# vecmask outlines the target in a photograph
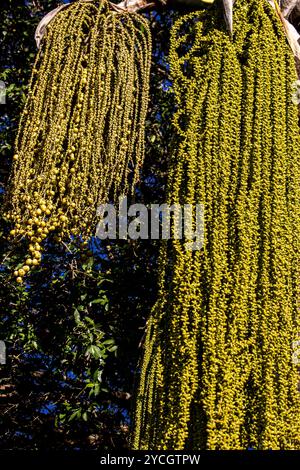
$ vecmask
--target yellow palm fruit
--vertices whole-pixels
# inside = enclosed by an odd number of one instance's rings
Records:
[[[168,178],[168,204],[203,204],[205,237],[203,250],[187,251],[184,240],[172,240],[162,246],[160,254],[159,295],[148,322],[135,408],[132,442],[133,449],[158,450],[235,450],[300,449],[300,394],[298,390],[299,373],[293,361],[293,342],[299,337],[300,247],[300,148],[297,106],[292,103],[291,85],[296,79],[295,63],[281,24],[271,5],[266,0],[236,0],[234,10],[234,36],[232,40],[227,32],[217,3],[208,11],[198,11],[181,17],[172,27],[169,59],[176,105],[173,127],[177,137],[177,147],[170,160]]]
[[[28,220],[34,220],[34,224],[29,225],[25,237],[30,243],[34,240],[43,241],[55,226],[61,240],[69,240],[75,230],[83,236],[90,236],[96,229],[97,222],[96,205],[113,199],[117,200],[120,195],[134,190],[144,158],[145,120],[148,106],[149,80],[151,60],[151,37],[147,19],[138,14],[117,13],[107,0],[92,2],[76,1],[58,13],[49,24],[34,66],[24,111],[21,118],[15,145],[15,155],[13,169],[7,191],[5,206],[13,226],[10,236],[17,237],[27,225]],[[121,138],[127,141],[121,145]],[[14,226],[18,221],[20,228]]]

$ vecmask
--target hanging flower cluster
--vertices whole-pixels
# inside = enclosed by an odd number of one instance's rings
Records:
[[[232,40],[225,30],[218,8],[212,12],[198,11],[182,17],[174,24],[171,35],[170,63],[177,109],[173,124],[178,138],[178,148],[170,163],[168,198],[170,204],[204,204],[205,242],[202,251],[187,251],[184,240],[173,240],[162,246],[159,279],[160,295],[148,322],[135,409],[132,445],[134,449],[176,450],[185,449],[300,449],[300,395],[297,390],[298,370],[292,360],[293,342],[299,334],[300,228],[300,152],[297,108],[291,101],[291,85],[296,79],[294,60],[286,40],[282,26],[274,10],[266,0],[236,0],[234,12],[234,36]]]
[[[6,199],[6,216],[12,223],[11,238],[17,241],[24,239],[28,241],[28,256],[22,268],[15,273],[18,282],[22,282],[23,275],[41,261],[41,244],[50,232],[56,232],[59,239],[79,234],[85,240],[94,228],[97,206],[134,186],[138,179],[144,155],[144,129],[147,110],[151,51],[151,36],[147,22],[141,15],[114,12],[106,0],[95,2],[78,1],[59,12],[49,25],[34,67],[25,108],[22,115],[16,142],[13,170]]]

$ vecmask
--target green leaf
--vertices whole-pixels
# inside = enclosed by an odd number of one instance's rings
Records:
[[[76,309],[75,308],[74,316],[76,324],[79,324],[80,322],[80,314],[78,310]]]
[[[85,315],[84,320],[90,324],[90,325],[95,326],[95,323],[94,322],[90,317],[86,316]]]
[[[101,358],[102,354],[102,353],[99,347],[94,345],[91,346],[86,349],[86,354],[90,355],[96,359],[97,359]]]
[[[99,299],[94,299],[94,300],[89,303],[91,304],[97,304],[102,303],[102,299],[97,298]]]
[[[71,421],[75,419],[80,417],[81,415],[81,410],[75,410],[77,411],[73,412],[69,418],[69,421]]]

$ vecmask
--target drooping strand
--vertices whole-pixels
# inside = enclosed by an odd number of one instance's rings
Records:
[[[198,12],[186,15],[176,22],[171,33],[170,63],[177,106],[174,122],[178,148],[170,162],[168,202],[184,204],[204,203],[205,240],[203,250],[191,252],[186,249],[185,240],[173,240],[162,246],[159,279],[160,293],[148,323],[136,409],[132,444],[134,449],[296,449],[300,447],[298,373],[292,359],[294,342],[299,336],[299,200],[299,134],[297,111],[291,100],[291,84],[296,78],[294,62],[280,22],[271,6],[264,0],[236,0],[233,42],[227,35],[218,11]]]
[[[138,14],[120,14],[111,10],[106,0],[90,3],[79,0],[58,13],[48,26],[46,35],[34,66],[27,99],[20,123],[15,148],[14,164],[6,199],[5,215],[12,223],[11,238],[17,241],[24,238],[28,245],[28,255],[23,267],[15,272],[18,282],[22,282],[23,275],[41,262],[42,243],[50,233],[55,232],[57,241],[78,235],[85,240],[94,232],[97,223],[96,210],[99,204],[115,199],[120,195],[132,190],[138,180],[144,156],[144,136],[148,99],[151,50],[151,37],[147,20]]]

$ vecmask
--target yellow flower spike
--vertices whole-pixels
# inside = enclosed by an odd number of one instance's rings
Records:
[[[160,248],[159,295],[148,322],[139,384],[134,414],[134,427],[131,445],[134,449],[157,450],[194,450],[287,449],[300,449],[300,395],[297,389],[299,378],[297,367],[292,363],[292,343],[299,335],[299,320],[296,314],[299,308],[300,196],[299,128],[297,107],[291,104],[291,83],[296,80],[294,61],[280,24],[270,5],[264,0],[235,0],[233,41],[221,28],[217,10],[199,11],[181,17],[172,27],[169,59],[177,110],[172,123],[179,143],[169,165],[168,184],[168,203],[204,203],[205,241],[202,251],[188,252],[183,241],[174,239]],[[187,28],[192,42],[185,52],[182,46]]]
[[[34,236],[38,241],[47,238],[48,232],[53,230],[55,217],[59,214],[62,203],[62,196],[66,198],[64,209],[68,217],[62,220],[64,231],[60,236],[66,240],[71,234],[76,219],[76,229],[90,236],[96,228],[96,203],[105,203],[112,193],[118,201],[118,195],[133,192],[139,177],[144,157],[144,145],[145,123],[148,104],[150,67],[151,63],[151,37],[148,21],[141,14],[111,13],[110,4],[105,0],[98,2],[75,2],[59,13],[47,26],[47,32],[37,57],[29,87],[28,102],[24,105],[29,114],[22,114],[15,146],[18,157],[7,191],[5,206],[13,224],[19,222],[21,231],[29,219],[40,218],[36,226],[30,224],[25,238],[30,242]],[[128,137],[131,146],[120,147],[120,139],[124,131],[123,114],[133,116],[138,125],[133,127]],[[131,91],[138,86],[140,94],[133,98]],[[27,203],[22,197],[24,187],[30,199]],[[121,108],[120,118],[116,118],[116,102]],[[44,231],[40,223],[43,215],[47,224]],[[81,62],[85,67],[77,67]]]

